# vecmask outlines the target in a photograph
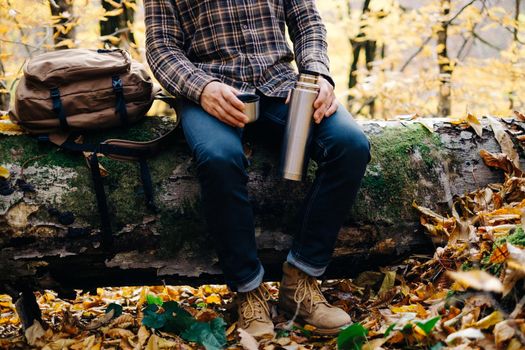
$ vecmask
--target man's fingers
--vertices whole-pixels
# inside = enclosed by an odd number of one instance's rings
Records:
[[[238,121],[243,123],[247,123],[248,121],[248,117],[242,112],[231,104],[230,101],[224,99],[224,100],[221,101],[220,106],[227,114]]]
[[[238,91],[236,90],[232,88],[232,90],[224,90],[223,93],[223,97],[233,106],[237,109],[241,111],[244,111],[245,107],[244,103],[240,100],[239,100],[234,92],[234,91]]]
[[[326,105],[327,104],[322,104],[314,113],[314,121],[318,124],[320,123],[326,112],[328,108]]]
[[[338,107],[338,103],[337,99],[334,98],[331,105],[327,110],[325,114],[325,117],[328,117],[332,115],[337,111]]]
[[[219,106],[217,106],[216,109],[216,116],[223,122],[233,127],[240,127],[240,128],[244,127],[244,123],[242,123],[235,118],[233,117],[229,114],[223,109]]]
[[[319,109],[323,103],[327,102],[326,101],[329,97],[329,92],[327,88],[322,86],[316,99],[314,102],[314,108]]]

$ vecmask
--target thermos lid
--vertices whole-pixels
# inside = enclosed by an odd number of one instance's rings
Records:
[[[319,85],[311,83],[309,83],[298,81],[295,86],[296,89],[300,89],[305,90],[317,92],[319,91]]]
[[[317,84],[318,82],[318,78],[320,78],[316,75],[311,74],[301,73],[299,76],[299,82],[309,83],[313,84]]]

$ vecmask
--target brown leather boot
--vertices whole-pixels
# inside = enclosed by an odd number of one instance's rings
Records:
[[[267,302],[270,298],[270,294],[264,284],[261,284],[258,288],[252,291],[244,293],[237,293],[238,311],[239,318],[238,321],[238,327],[243,329],[256,338],[271,338],[275,335],[273,323],[271,319],[269,307]]]
[[[329,304],[321,292],[320,287],[315,277],[310,276],[306,274],[292,265],[285,262],[283,266],[283,276],[279,293],[279,305],[280,311],[293,320],[316,327],[313,332],[323,335],[335,335],[339,333],[342,328],[352,323],[350,316],[343,310]]]

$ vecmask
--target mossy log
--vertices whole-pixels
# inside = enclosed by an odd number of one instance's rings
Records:
[[[0,136],[0,164],[11,171],[10,184],[15,192],[0,196],[0,290],[20,290],[22,285],[37,289],[90,288],[97,286],[169,283],[221,282],[220,269],[200,211],[199,188],[191,155],[179,130],[161,154],[149,161],[155,189],[158,213],[150,213],[145,207],[137,164],[103,158],[101,162],[108,172],[105,182],[114,229],[115,243],[109,250],[101,246],[96,204],[89,171],[83,157],[37,141],[29,136]],[[329,277],[349,277],[360,271],[398,259],[411,253],[430,252],[433,247],[431,240],[420,230],[417,212],[412,207],[413,202],[444,212],[454,196],[502,179],[502,173],[485,167],[479,155],[479,149],[501,152],[490,128],[485,128],[483,137],[479,137],[470,129],[462,129],[445,121],[427,120],[436,128],[433,133],[418,122],[366,122],[361,123],[372,144],[372,157],[356,204],[341,230],[332,263],[327,273]],[[246,149],[251,160],[248,185],[256,218],[256,232],[261,259],[267,268],[267,279],[278,279],[280,266],[290,245],[298,208],[315,173],[315,164],[310,164],[307,180],[302,183],[283,181],[278,174],[278,140],[282,136],[262,125],[246,131]],[[171,118],[151,118],[125,131],[113,132],[105,137],[125,137],[138,140],[148,139],[171,127]],[[34,191],[22,182],[16,180],[23,180],[34,187]]]

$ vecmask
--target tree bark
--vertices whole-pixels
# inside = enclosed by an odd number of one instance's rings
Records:
[[[447,44],[448,34],[448,28],[450,24],[449,14],[450,15],[451,0],[441,0],[441,26],[437,33],[437,54],[439,70],[439,79],[440,83],[439,88],[438,116],[445,117],[449,116],[451,113],[451,81],[453,70],[453,66],[448,54],[448,48]]]
[[[56,49],[66,49],[70,47],[70,45],[60,45],[61,42],[68,39],[74,40],[75,35],[74,24],[75,20],[73,14],[73,4],[72,0],[54,0],[49,2],[50,6],[51,14],[54,16],[60,17],[59,21],[53,26],[53,30],[54,34],[53,36]]]
[[[179,130],[165,150],[149,162],[156,194],[157,213],[149,213],[145,207],[137,164],[101,158],[101,162],[109,173],[105,182],[115,235],[114,245],[106,249],[101,246],[96,205],[89,171],[82,156],[65,152],[26,136],[12,137],[0,136],[0,164],[12,172],[7,184],[15,190],[0,197],[0,289],[21,290],[22,285],[38,289],[89,288],[104,285],[122,285],[168,283],[222,282],[211,238],[207,235],[199,203],[199,188],[191,156]],[[438,120],[430,120],[436,129],[433,134],[417,122],[367,122],[361,123],[371,142],[373,157],[364,179],[358,200],[342,227],[327,276],[349,277],[372,267],[392,262],[413,253],[430,252],[435,248],[430,239],[420,230],[418,215],[412,207],[413,201],[441,212],[448,212],[453,196],[502,180],[502,173],[486,168],[479,155],[479,149],[500,152],[499,145],[487,128],[482,139],[470,129],[463,129]],[[280,134],[261,125],[250,125],[251,129],[246,130],[246,150],[250,158],[248,190],[252,198],[259,252],[269,279],[279,279],[280,268],[291,242],[299,206],[314,176],[316,164],[310,164],[307,179],[302,183],[283,181],[278,174],[278,159]],[[105,132],[105,138],[125,137],[142,140],[154,137],[172,125],[168,118],[146,118],[144,122],[125,131]],[[101,139],[100,134],[87,139]]]
[[[375,58],[377,46],[375,41],[369,40],[362,40],[366,35],[364,31],[366,28],[366,24],[361,24],[359,33],[355,38],[351,38],[350,41],[352,48],[352,60],[350,66],[348,89],[351,89],[357,85],[357,79],[356,75],[362,49],[365,53],[365,61],[367,70],[370,71],[372,67],[372,64]],[[364,22],[365,15],[370,12],[370,0],[365,0],[363,6],[360,20]],[[370,107],[370,115],[374,116],[374,106],[375,102],[373,98],[368,104]],[[351,103],[353,98],[350,94],[348,97],[348,103]],[[350,6],[348,3],[348,11],[350,15]]]
[[[103,8],[107,11],[111,11],[117,9],[115,4],[119,4],[122,9],[122,13],[120,15],[107,17],[107,21],[100,21],[100,30],[102,36],[115,36],[120,39],[118,43],[111,42],[110,40],[105,40],[106,46],[110,47],[113,46],[121,47],[127,49],[136,48],[136,44],[134,34],[130,29],[128,23],[134,23],[134,9],[130,6],[126,6],[123,0],[115,0],[109,1],[105,0],[101,0]],[[129,3],[135,3],[134,0],[130,0]]]
[[[9,105],[10,95],[8,91],[8,88],[6,80],[4,79],[5,75],[5,71],[3,63],[1,59],[0,57],[0,114],[9,110]]]

